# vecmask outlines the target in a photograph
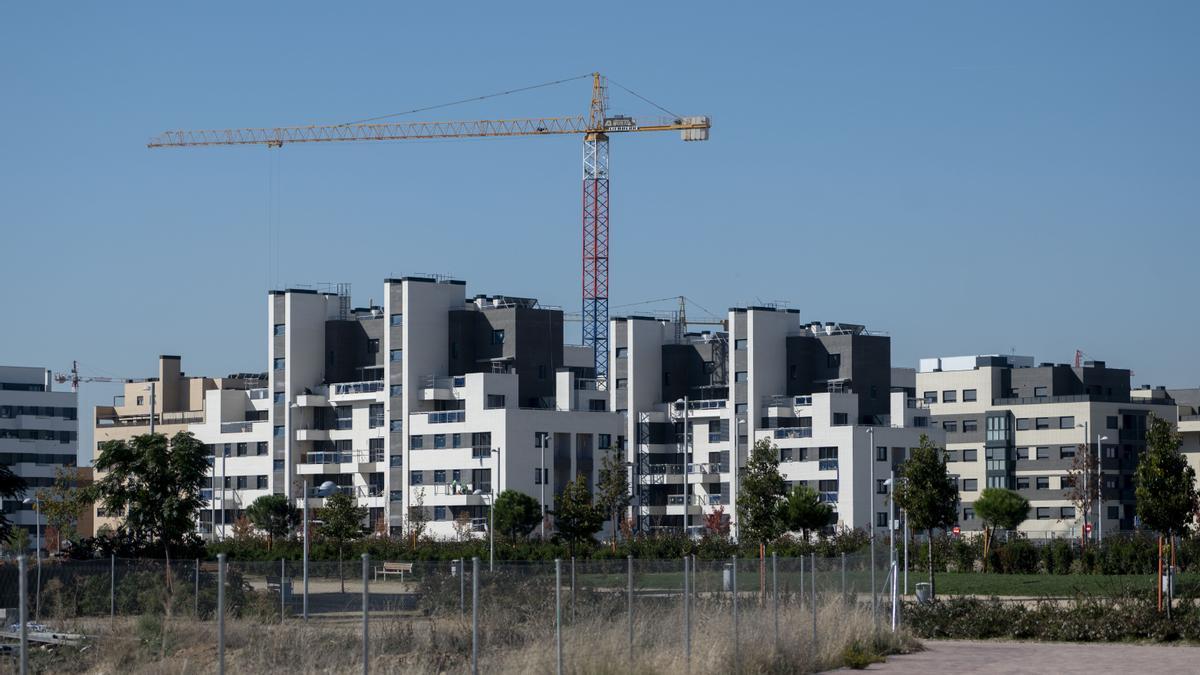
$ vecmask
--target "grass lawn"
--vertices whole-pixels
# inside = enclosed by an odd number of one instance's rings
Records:
[[[1064,597],[1080,593],[1102,596],[1120,595],[1127,590],[1153,591],[1155,587],[1155,575],[1082,575],[1016,574],[940,573],[935,576],[938,594],[957,595],[988,595],[1038,597],[1043,596]],[[1178,596],[1195,596],[1200,587],[1200,574],[1181,574],[1176,581],[1176,592]],[[915,592],[915,583],[928,579],[924,573],[909,571],[910,592]]]

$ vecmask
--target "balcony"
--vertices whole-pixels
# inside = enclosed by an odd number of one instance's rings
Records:
[[[116,427],[149,426],[151,417],[149,414],[119,415],[112,413],[96,417],[96,426],[101,427]],[[170,412],[154,415],[155,424],[168,425],[176,425],[196,423],[203,423],[205,419],[204,411],[195,411],[191,412]]]
[[[264,388],[257,389],[253,389],[249,390],[249,398],[252,400],[264,400],[270,398],[270,393],[268,389]]]
[[[776,439],[787,439],[812,438],[813,432],[812,427],[791,427],[789,428],[778,428],[773,431],[773,437]]]
[[[711,462],[707,463],[694,463],[689,465],[689,473],[702,474],[712,474],[727,473],[729,470],[729,464],[725,462]]]
[[[426,415],[428,425],[429,424],[460,423],[465,421],[465,411],[457,411],[431,412]]]
[[[728,403],[727,399],[703,399],[701,400],[693,400],[688,402],[688,406],[689,410],[718,410],[726,408]]]
[[[385,390],[385,383],[381,380],[335,383],[330,386],[330,401],[338,401],[368,399],[376,399],[376,394]]]
[[[299,442],[316,441],[324,441],[329,440],[329,431],[324,429],[299,428],[295,430],[295,440]]]
[[[822,459],[818,460],[818,470],[838,470],[838,459],[833,458],[831,459]]]
[[[601,379],[589,378],[576,378],[574,381],[574,387],[576,390],[593,391],[607,391],[606,381]]]
[[[442,376],[425,376],[421,385],[420,400],[453,400],[457,398],[454,389],[465,387],[466,383],[466,376],[456,376],[452,377]]]
[[[645,475],[683,475],[683,464],[653,464],[648,466],[646,471],[642,472]]]
[[[224,422],[220,424],[220,429],[221,433],[246,433],[252,431],[254,422],[250,421],[244,421],[242,422]]]
[[[820,502],[825,503],[836,503],[838,500],[838,492],[834,491],[823,491],[819,493],[819,498]]]
[[[729,441],[729,436],[721,432],[710,432],[708,435],[708,443],[713,444]]]

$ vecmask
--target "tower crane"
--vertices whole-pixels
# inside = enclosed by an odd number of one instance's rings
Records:
[[[78,392],[78,387],[80,383],[100,382],[107,383],[116,383],[127,382],[128,380],[124,378],[93,376],[81,377],[79,373],[77,361],[72,361],[72,367],[70,371],[66,373],[56,372],[53,376],[55,381],[60,384],[70,382],[73,392]]]
[[[609,137],[613,134],[640,132],[679,131],[684,142],[708,140],[711,121],[708,116],[675,116],[653,119],[610,114],[608,108],[608,79],[599,73],[592,73],[592,95],[587,115],[535,118],[461,121],[360,123],[328,125],[212,130],[177,130],[164,132],[147,143],[149,148],[210,146],[263,145],[269,148],[280,148],[285,143],[296,143],[572,135],[583,135],[582,211],[582,288],[583,342],[593,348],[597,378],[605,378],[608,366],[609,252]]]

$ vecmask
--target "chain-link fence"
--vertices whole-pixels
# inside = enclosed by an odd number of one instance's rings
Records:
[[[5,638],[13,644],[11,666],[27,655],[31,672],[72,670],[153,671],[209,669],[219,671],[537,673],[592,672],[805,672],[836,663],[847,646],[891,638],[888,563],[882,555],[873,570],[869,554],[832,557],[697,560],[571,559],[531,562],[473,560],[428,562],[350,559],[303,563],[298,561],[96,560],[34,563],[0,564],[0,594],[7,609]],[[20,648],[20,607],[27,610],[27,650]]]

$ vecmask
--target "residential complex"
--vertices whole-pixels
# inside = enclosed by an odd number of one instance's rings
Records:
[[[982,489],[991,486],[1017,490],[1031,502],[1030,518],[1019,529],[1037,537],[1078,535],[1085,515],[1077,512],[1070,498],[1071,484],[1068,474],[1081,450],[1100,454],[1100,520],[1093,509],[1088,521],[1095,524],[1096,533],[1135,529],[1133,473],[1144,446],[1148,416],[1152,413],[1174,424],[1178,421],[1178,407],[1163,389],[1131,391],[1129,370],[1111,368],[1101,361],[1088,361],[1079,366],[1045,363],[1035,366],[1030,356],[990,355],[921,359],[915,386],[935,425],[944,430],[950,466],[960,482],[960,525],[965,529],[981,528],[972,505]]]
[[[802,324],[797,311],[765,307],[731,308],[724,331],[689,333],[673,321],[637,316],[615,319],[610,332],[613,348],[610,366],[613,408],[624,414],[625,436],[632,439],[627,457],[636,470],[637,527],[643,531],[666,529],[698,531],[715,511],[728,520],[732,534],[737,535],[738,472],[732,469],[746,465],[751,444],[765,438],[779,449],[780,470],[790,485],[807,484],[834,508],[836,527],[866,527],[887,525],[887,479],[892,466],[902,461],[926,432],[939,442],[942,435],[929,427],[927,413],[919,409],[901,370],[894,387],[889,338],[853,324]]]
[[[25,504],[24,499],[34,499],[37,490],[53,485],[56,472],[59,468],[76,466],[78,453],[78,422],[76,393],[68,391],[52,391],[53,375],[48,369],[33,367],[0,366],[0,462],[26,481],[28,489],[24,497],[3,500],[3,511],[14,526],[28,530],[31,546],[43,547],[45,538],[45,519],[41,517],[41,528],[37,526],[38,512],[33,503]],[[36,539],[40,531],[42,539]]]

